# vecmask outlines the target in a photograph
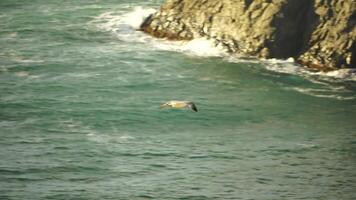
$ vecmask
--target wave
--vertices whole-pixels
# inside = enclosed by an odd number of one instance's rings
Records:
[[[305,94],[317,97],[330,98],[334,98],[340,100],[346,100],[353,99],[356,97],[343,96],[334,93],[349,92],[345,89],[341,89],[335,90],[332,85],[334,82],[356,81],[356,69],[341,69],[329,72],[316,72],[299,65],[291,58],[285,60],[277,59],[263,59],[249,58],[229,55],[223,48],[215,46],[214,41],[204,38],[200,38],[189,41],[170,41],[163,39],[154,38],[138,30],[145,18],[157,10],[150,8],[144,8],[139,6],[134,8],[130,12],[124,13],[119,13],[109,12],[103,13],[97,17],[91,22],[97,27],[102,30],[110,32],[120,40],[130,43],[143,43],[152,47],[156,50],[160,50],[180,52],[190,56],[209,57],[222,57],[229,62],[238,63],[247,63],[260,64],[267,70],[284,74],[291,74],[300,76],[312,82],[322,86],[322,91],[314,88],[292,87],[286,87],[289,89]]]
[[[293,58],[285,59],[287,60],[273,59],[264,59],[244,58],[233,56],[229,56],[225,50],[215,45],[214,41],[204,38],[200,38],[189,41],[166,41],[168,40],[154,38],[139,31],[137,31],[143,22],[149,15],[153,14],[156,10],[152,8],[145,8],[138,6],[133,8],[130,12],[124,13],[119,13],[107,12],[100,15],[93,21],[99,28],[112,33],[121,40],[129,42],[139,42],[146,43],[159,50],[175,51],[201,57],[225,57],[231,62],[239,62],[258,63],[263,64],[267,70],[278,72],[280,73],[293,74],[305,76],[319,76],[345,80],[356,81],[356,69],[342,69],[329,72],[318,72],[312,71],[305,67],[296,64]]]
[[[120,143],[126,143],[131,142],[129,141],[136,139],[133,137],[125,134],[123,135],[115,135],[99,134],[92,132],[87,134],[88,140],[95,142],[104,144],[115,143],[115,144]]]
[[[317,77],[322,79],[336,82],[341,81],[356,81],[356,69],[340,69],[332,71],[326,72],[318,72],[314,71],[309,68],[301,66],[302,65],[297,64],[293,58],[289,58],[285,60],[272,58],[270,59],[258,59],[240,58],[235,56],[231,56],[226,59],[230,62],[234,62],[238,63],[245,62],[250,63],[261,64],[268,70],[280,73],[289,74],[299,75],[305,77]]]
[[[132,32],[140,28],[140,26],[143,22],[145,18],[154,13],[156,10],[151,8],[145,9],[139,6],[136,6],[133,11],[126,13],[121,13],[107,12],[103,13],[98,16],[92,21],[89,23],[94,23],[98,28],[115,33],[119,34],[128,31],[128,32]]]
[[[272,59],[268,59],[264,61],[266,65],[266,68],[270,70],[280,72],[280,73],[295,74],[306,76],[309,76],[324,77],[324,79],[332,78],[337,80],[350,81],[356,81],[356,69],[340,69],[332,71],[326,72],[319,72],[313,71],[306,67],[301,66],[295,62],[293,58],[290,58],[286,60]]]
[[[338,69],[340,70],[336,70],[328,72],[318,72],[314,74],[316,74],[331,77],[343,79],[349,80],[356,81],[356,69]]]
[[[305,94],[316,97],[324,98],[328,98],[340,100],[351,100],[356,98],[353,96],[346,96],[343,94],[337,94],[342,92],[341,88],[340,91],[334,91],[336,90],[332,88],[324,89],[304,88],[300,87],[290,87],[289,89]]]
[[[196,56],[204,57],[223,56],[227,56],[226,52],[220,48],[216,47],[215,46],[213,41],[204,38],[200,38],[189,41],[170,41],[163,39],[154,38],[138,30],[140,26],[143,22],[148,16],[157,10],[151,8],[145,9],[139,6],[134,8],[132,12],[121,14],[116,14],[112,12],[107,12],[100,15],[94,19],[91,23],[95,24],[99,29],[104,30],[110,32],[120,40],[127,42],[138,42],[147,44],[157,50],[174,51]]]
[[[152,43],[153,46],[161,50],[175,51],[191,55],[202,57],[221,57],[225,55],[226,57],[227,53],[227,52],[215,46],[213,41],[203,38],[199,38],[189,41],[174,41],[176,42],[168,41],[156,41]]]
[[[128,13],[124,15],[123,16],[121,21],[125,24],[129,26],[134,29],[140,29],[140,27],[143,22],[147,17],[155,12],[156,12],[156,10],[152,8],[145,9],[139,6],[134,8],[134,11]]]
[[[19,72],[15,72],[14,75],[15,76],[20,78],[24,78],[37,79],[41,77],[38,75],[31,75],[29,72],[25,71],[17,71]],[[7,72],[9,71],[5,71],[3,72]],[[1,72],[1,68],[0,70]]]

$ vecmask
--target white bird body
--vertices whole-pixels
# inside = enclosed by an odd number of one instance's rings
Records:
[[[171,100],[173,101],[169,101],[161,105],[161,108],[167,107],[176,108],[189,108],[196,112],[198,111],[196,106],[193,102],[187,101],[183,101]]]

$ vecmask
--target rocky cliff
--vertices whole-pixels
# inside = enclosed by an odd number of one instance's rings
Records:
[[[156,37],[165,38],[173,40],[189,40],[201,37],[205,37],[214,41],[217,46],[221,46],[231,53],[243,56],[251,56],[261,58],[283,58],[294,57],[299,63],[320,70],[330,70],[340,68],[356,68],[356,48],[355,44],[356,34],[356,4],[354,0],[166,0],[159,11],[147,18],[141,26],[142,30]]]

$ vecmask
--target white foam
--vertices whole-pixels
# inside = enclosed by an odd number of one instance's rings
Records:
[[[285,60],[272,58],[273,59],[251,59],[241,58],[234,56],[228,57],[228,61],[233,62],[239,63],[243,62],[254,63],[262,64],[267,70],[274,71],[279,73],[290,74],[300,75],[306,78],[312,82],[321,83],[315,79],[322,79],[330,81],[356,81],[356,69],[341,69],[328,72],[317,72],[310,69],[302,66],[296,63],[293,58],[289,58]]]
[[[124,141],[128,140],[135,139],[134,137],[128,135],[125,135],[121,136],[117,139],[121,140],[125,140]]]
[[[95,20],[91,22],[95,24],[99,28],[103,30],[111,32],[117,37],[121,40],[128,42],[138,42],[147,44],[156,49],[160,50],[175,51],[185,53],[192,55],[204,57],[209,56],[218,56],[227,55],[224,50],[219,48],[214,45],[213,41],[204,38],[200,38],[189,41],[169,41],[167,40],[154,38],[142,32],[137,30],[143,22],[148,16],[157,10],[151,8],[145,9],[141,7],[135,7],[131,12],[123,14],[116,14],[112,12],[107,12],[102,14],[95,18]]]
[[[324,77],[336,79],[340,79],[342,81],[349,80],[356,81],[356,69],[342,69],[329,72],[315,72],[296,64],[293,58],[289,58],[285,60],[275,59],[264,59],[244,58],[233,56],[228,56],[227,52],[221,48],[215,46],[213,41],[204,38],[200,38],[189,41],[169,41],[162,39],[153,38],[137,30],[146,18],[151,14],[155,12],[156,9],[139,7],[134,7],[132,11],[125,13],[119,13],[107,12],[100,15],[92,22],[100,29],[111,32],[121,40],[129,42],[138,42],[147,44],[156,49],[160,50],[175,51],[185,53],[189,55],[204,57],[219,56],[223,56],[230,62],[244,62],[261,64],[268,70],[280,73],[300,75],[307,78],[313,77]]]
[[[346,92],[346,91],[339,87],[340,88],[332,88],[334,87],[321,89],[315,88],[310,88],[294,87],[290,87],[289,89],[311,96],[322,98],[328,98],[340,100],[351,100],[356,98],[353,96],[349,96],[343,95],[341,94]]]
[[[100,29],[107,31],[115,32],[118,28],[118,25],[120,21],[120,17],[116,15],[115,15],[111,12],[105,12],[96,17],[95,18],[94,20],[89,23],[91,23],[98,27]]]
[[[265,69],[276,72],[284,74],[291,74],[300,76],[314,84],[312,85],[303,85],[292,87],[286,86],[285,89],[296,91],[303,94],[315,97],[322,98],[327,98],[339,100],[349,100],[356,99],[356,97],[353,92],[348,89],[344,86],[339,84],[345,81],[356,81],[356,69],[342,69],[329,72],[318,72],[312,71],[308,68],[299,65],[294,62],[294,59],[290,58],[286,60],[272,59],[259,60],[255,59],[250,59],[234,57],[229,57],[227,60],[231,62],[242,63],[248,63],[261,64]]]
[[[99,143],[105,143],[103,144],[114,143],[126,143],[130,141],[135,139],[134,137],[127,135],[120,135],[120,136],[108,134],[99,134],[97,133],[91,132],[87,134],[88,140],[91,141]]]
[[[303,148],[303,149],[307,149],[319,147],[315,144],[301,143],[297,143],[297,146],[299,146]]]
[[[162,50],[175,51],[185,53],[189,55],[192,55],[202,57],[217,57],[227,55],[225,51],[219,48],[214,46],[213,41],[203,38],[199,38],[189,41],[168,41],[156,40],[152,40],[151,43],[155,48]]]
[[[336,70],[328,72],[324,72],[316,73],[317,74],[323,75],[325,76],[337,78],[351,80],[356,81],[356,69],[338,69],[340,70]]]
[[[126,24],[135,29],[139,29],[140,27],[140,26],[147,17],[155,12],[156,10],[151,8],[145,9],[141,7],[135,7],[133,11],[124,15],[122,19],[122,21],[125,25]]]
[[[277,59],[271,58],[273,59],[268,59],[263,62],[265,62],[264,64],[266,68],[267,69],[273,71],[280,72],[278,73],[297,74],[301,74],[308,73],[310,72],[306,69],[302,67],[301,67],[294,62],[294,59],[288,58],[290,59],[284,60]]]
[[[204,57],[209,56],[220,56],[227,55],[225,50],[222,49],[215,46],[213,42],[213,41],[203,38],[199,38],[191,41],[187,42],[181,46],[181,48],[183,51],[193,53],[194,55]]]
[[[123,32],[128,32],[126,31],[132,32],[140,28],[140,26],[143,22],[148,16],[156,11],[156,10],[151,8],[145,9],[139,6],[138,7],[134,7],[133,11],[126,13],[119,13],[107,12],[103,13],[96,17],[95,18],[94,20],[89,23],[94,24],[98,27],[98,28],[115,33],[119,34]]]

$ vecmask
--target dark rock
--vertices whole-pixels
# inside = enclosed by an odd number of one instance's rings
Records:
[[[330,70],[340,68],[356,68],[356,48],[355,44],[356,34],[356,4],[354,0],[246,0],[167,0],[158,12],[147,18],[141,27],[143,31],[156,37],[174,40],[191,40],[195,38],[204,37],[215,40],[217,45],[221,46],[230,52],[244,56],[251,56],[263,58],[285,58],[292,57],[304,65],[320,70]]]

